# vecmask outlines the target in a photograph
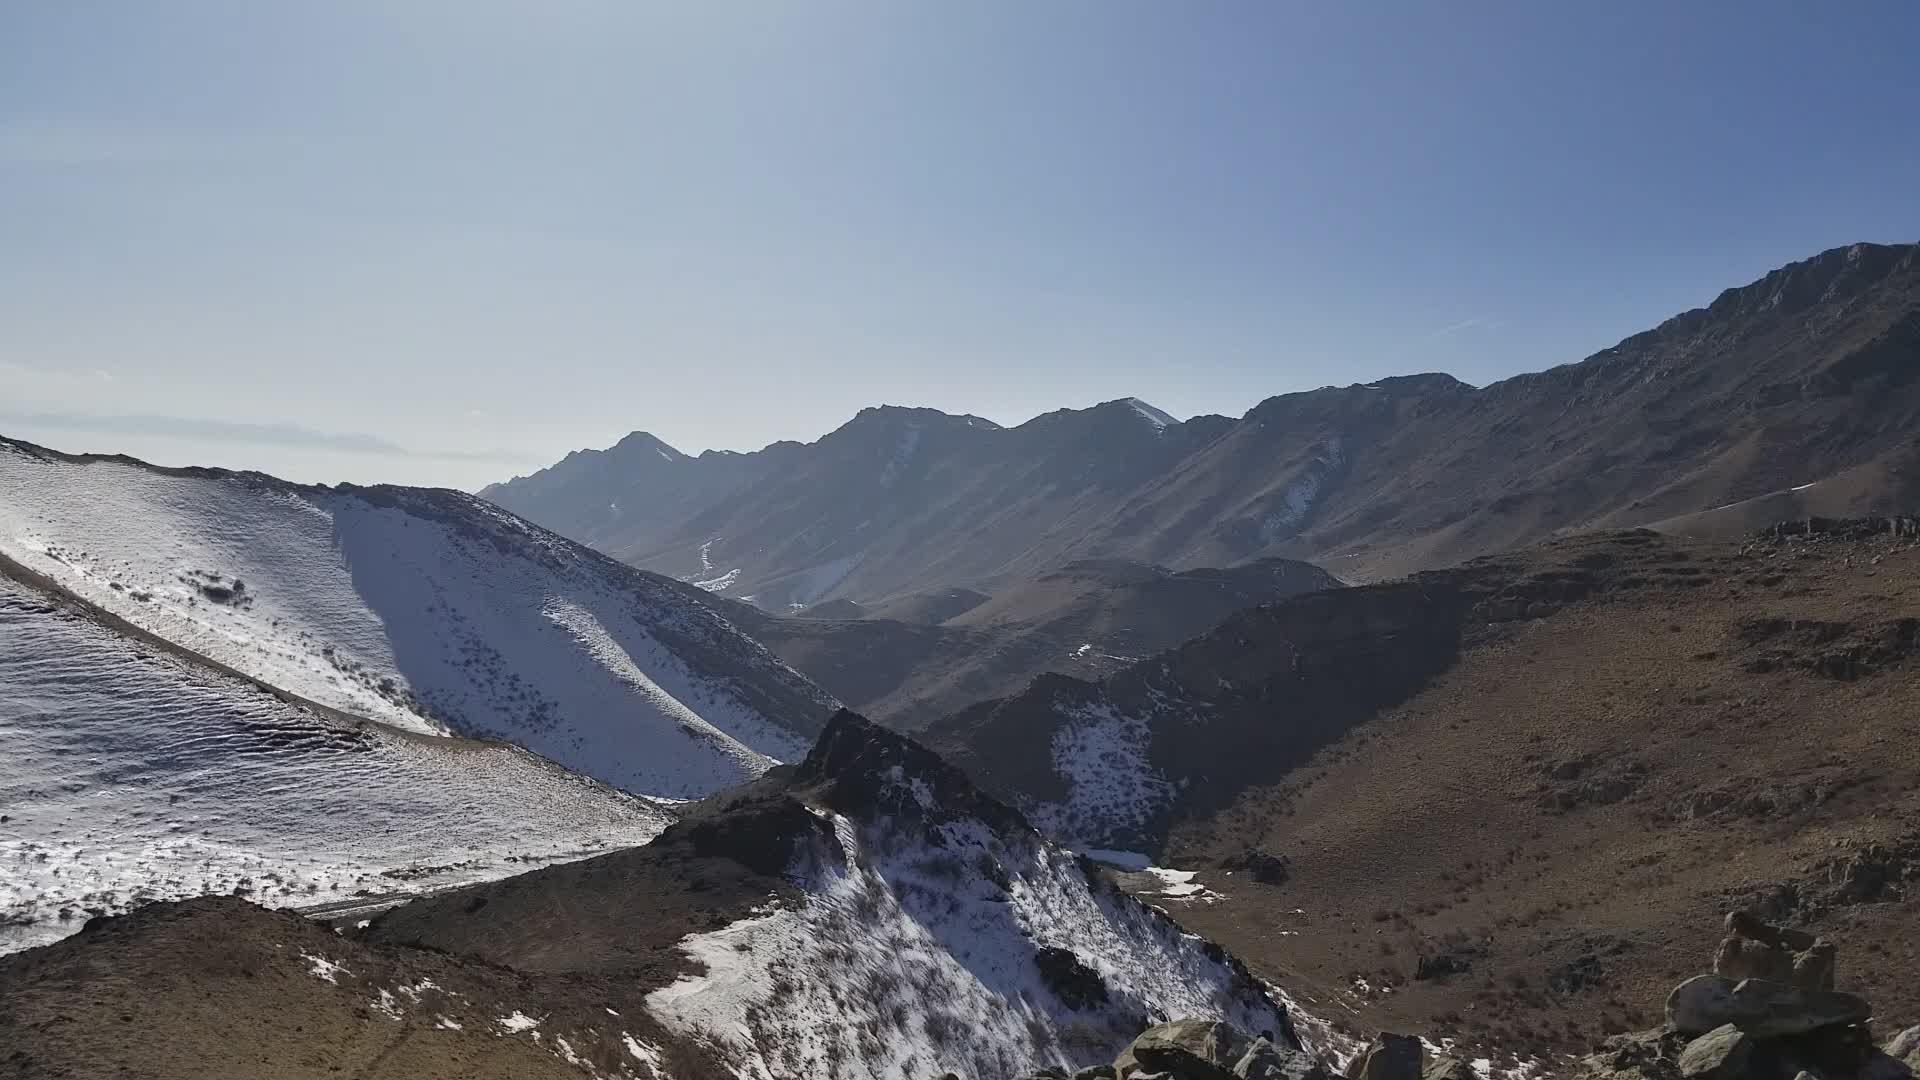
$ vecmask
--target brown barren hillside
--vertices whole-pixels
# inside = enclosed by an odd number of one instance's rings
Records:
[[[1449,1032],[1502,1045],[1571,1050],[1607,1030],[1653,1023],[1666,990],[1713,952],[1723,913],[1737,906],[1847,942],[1838,985],[1873,991],[1882,1029],[1893,1031],[1920,1020],[1920,824],[1920,520],[1785,525],[1744,542],[1693,542],[1642,531],[1576,537],[1416,579],[1469,597],[1458,656],[1422,688],[1368,717],[1271,782],[1240,787],[1226,806],[1184,795],[1156,852],[1160,864],[1194,869],[1218,902],[1167,901],[1190,926],[1242,954],[1269,978],[1327,994],[1358,1028]],[[1524,599],[1531,582],[1580,582],[1581,597],[1563,604]],[[1370,588],[1279,604],[1357,600]]]

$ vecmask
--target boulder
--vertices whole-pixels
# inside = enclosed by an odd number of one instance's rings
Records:
[[[1233,1075],[1243,1080],[1331,1080],[1313,1058],[1301,1051],[1276,1045],[1266,1038],[1255,1040],[1232,1068]]]
[[[1722,940],[1715,953],[1712,968],[1713,974],[1736,982],[1748,978],[1756,978],[1791,984],[1794,978],[1794,954],[1772,945],[1737,936],[1730,936]]]
[[[1899,1032],[1887,1043],[1884,1049],[1887,1055],[1896,1059],[1906,1060],[1916,1053],[1920,1053],[1920,1024]]]
[[[1275,885],[1284,884],[1290,876],[1291,862],[1287,857],[1259,849],[1249,848],[1244,851],[1221,861],[1219,865],[1230,872],[1247,871],[1258,882]]]
[[[1729,1023],[1702,1035],[1690,1042],[1682,1052],[1679,1060],[1681,1075],[1691,1080],[1742,1080],[1748,1074],[1754,1053],[1755,1038]]]
[[[1864,1023],[1871,1015],[1871,1005],[1859,996],[1831,991],[1808,990],[1776,982],[1750,978],[1736,983],[1722,976],[1704,975],[1683,982],[1671,993],[1666,1006],[1667,1017],[1675,1029],[1687,1035],[1703,1035],[1729,1023],[1760,1039],[1802,1034],[1821,1028]]]
[[[1865,1024],[1825,1027],[1802,1034],[1771,1041],[1766,1048],[1770,1054],[1790,1063],[1794,1067],[1825,1075],[1852,1076],[1865,1066],[1871,1057],[1877,1053],[1870,1030]]]
[[[1837,946],[1822,939],[1809,949],[1795,956],[1793,984],[1806,989],[1829,991],[1834,990],[1837,964]]]
[[[1813,947],[1819,939],[1810,933],[1767,923],[1757,915],[1749,911],[1738,910],[1729,913],[1725,918],[1724,927],[1729,936],[1740,937],[1781,948],[1791,952],[1803,951]]]
[[[1440,1055],[1427,1064],[1422,1074],[1424,1080],[1479,1080],[1469,1061],[1449,1055]]]
[[[1382,1032],[1359,1054],[1349,1064],[1345,1073],[1347,1080],[1421,1080],[1424,1060],[1424,1047],[1417,1037]]]
[[[1749,912],[1735,911],[1726,917],[1727,937],[1722,940],[1714,956],[1713,973],[1731,980],[1758,979],[1788,984],[1811,990],[1833,990],[1837,960],[1837,947],[1804,931],[1771,925]]]
[[[1054,947],[1044,947],[1036,950],[1034,959],[1043,981],[1069,1008],[1082,1011],[1096,1008],[1107,1003],[1109,999],[1109,991],[1098,973],[1083,963],[1071,950]]]
[[[1245,1053],[1252,1040],[1227,1024],[1215,1021],[1177,1020],[1147,1029],[1115,1059],[1114,1068],[1121,1080],[1144,1080],[1143,1074],[1165,1072],[1181,1080],[1235,1080],[1233,1068]]]
[[[1096,1065],[1082,1068],[1073,1074],[1073,1080],[1116,1080],[1117,1073],[1112,1065]]]

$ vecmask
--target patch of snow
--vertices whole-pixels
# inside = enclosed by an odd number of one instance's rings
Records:
[[[883,467],[877,483],[883,489],[892,487],[902,470],[910,463],[923,435],[923,425],[918,422],[910,422],[902,429],[900,445],[893,457],[888,460]]]
[[[1322,452],[1309,461],[1300,474],[1281,495],[1279,508],[1267,514],[1260,522],[1260,532],[1263,543],[1272,543],[1285,538],[1304,521],[1337,468],[1344,463],[1343,441],[1337,436],[1326,440]]]
[[[1062,723],[1050,742],[1055,771],[1066,781],[1068,796],[1062,801],[1031,803],[1024,807],[1037,828],[1073,846],[1101,846],[1111,838],[1127,838],[1148,824],[1172,799],[1173,784],[1148,761],[1149,729],[1147,719],[1104,703],[1062,709]]]
[[[1295,1033],[1302,1043],[1302,1049],[1311,1057],[1331,1057],[1336,1065],[1336,1075],[1343,1075],[1345,1066],[1365,1047],[1365,1043],[1336,1029],[1332,1023],[1302,1007],[1298,1000],[1283,987],[1271,982],[1263,982],[1267,993],[1284,1006],[1292,1020]]]
[[[625,1048],[632,1057],[644,1064],[657,1073],[663,1065],[664,1057],[662,1049],[656,1045],[636,1039],[628,1033],[622,1032],[622,1038]]]
[[[1187,903],[1216,903],[1226,898],[1193,880],[1198,872],[1165,868],[1148,865],[1140,868],[1131,877],[1122,880],[1141,895],[1153,898],[1178,900]]]
[[[1133,410],[1157,429],[1163,429],[1178,422],[1173,416],[1137,398],[1130,398],[1123,399]]]
[[[338,963],[322,956],[302,951],[301,957],[308,962],[310,974],[326,982],[337,985],[339,975],[352,975],[350,971]]]
[[[531,1030],[538,1027],[546,1018],[536,1019],[529,1017],[519,1010],[516,1010],[508,1016],[496,1019],[495,1026],[505,1033],[512,1034]]]
[[[731,588],[742,572],[742,568],[736,567],[724,573],[711,578],[696,580],[692,582],[695,586],[709,592],[722,593]]]
[[[457,1021],[443,1015],[436,1017],[436,1027],[445,1030],[459,1031],[463,1030],[462,1025]]]
[[[391,1020],[399,1021],[403,1018],[398,1001],[390,990],[381,988],[377,997],[368,1000],[368,1008]]]
[[[856,553],[813,566],[773,581],[757,583],[755,592],[771,603],[777,600],[789,610],[799,610],[814,604],[848,577],[864,559],[864,554]]]
[[[1810,488],[1817,485],[1818,481],[1816,481],[1790,488],[1788,492],[1799,492]]]
[[[1100,661],[1108,661],[1124,666],[1137,662],[1138,658],[1106,653],[1097,651],[1095,645],[1091,643],[1084,643],[1076,648],[1069,656],[1074,659],[1087,662]]]
[[[1175,870],[1157,867],[1150,867],[1144,872],[1159,879],[1163,883],[1157,895],[1170,898],[1205,901],[1210,902],[1222,899],[1219,894],[1213,892],[1193,880],[1198,875],[1193,871]]]

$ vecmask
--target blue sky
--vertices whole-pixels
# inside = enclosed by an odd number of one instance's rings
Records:
[[[1575,360],[1782,264],[1846,242],[1920,240],[1920,5],[1909,3],[1150,3],[1133,0],[665,5],[580,1],[0,4],[0,429],[72,449],[125,450],[164,461],[262,468],[296,477],[479,485],[640,427],[690,451],[817,437],[869,403],[920,404],[1014,423],[1050,409],[1136,394],[1175,414],[1240,413],[1271,394],[1438,369],[1477,383]]]

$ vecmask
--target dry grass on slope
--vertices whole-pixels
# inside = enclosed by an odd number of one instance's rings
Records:
[[[1650,1023],[1668,987],[1710,955],[1726,908],[1746,904],[1842,941],[1840,986],[1870,992],[1888,1031],[1920,1020],[1920,989],[1910,977],[1920,957],[1920,626],[1920,552],[1912,537],[1817,537],[1725,546],[1658,540],[1707,581],[1695,589],[1621,594],[1574,605],[1547,617],[1486,627],[1458,664],[1402,706],[1359,727],[1280,785],[1247,791],[1226,811],[1180,827],[1168,844],[1167,865],[1204,867],[1251,847],[1286,855],[1292,874],[1277,887],[1215,870],[1199,879],[1228,899],[1179,912],[1190,928],[1224,944],[1275,980],[1304,987],[1359,1029],[1390,1027],[1546,1050],[1577,1048],[1603,1029]]]

